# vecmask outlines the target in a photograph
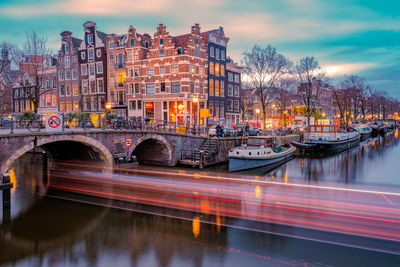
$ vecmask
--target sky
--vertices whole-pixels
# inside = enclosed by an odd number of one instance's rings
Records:
[[[56,53],[60,46],[60,33],[65,30],[72,31],[74,36],[83,39],[83,23],[89,20],[96,22],[99,30],[108,33],[126,33],[131,24],[141,33],[154,34],[159,23],[163,23],[171,35],[187,34],[195,23],[199,23],[203,31],[223,27],[226,35],[230,38],[227,54],[240,64],[243,52],[249,50],[256,44],[263,46],[270,44],[295,63],[304,56],[314,56],[326,70],[333,83],[342,79],[347,75],[358,75],[366,78],[367,82],[378,89],[388,92],[390,96],[400,98],[400,0],[394,0],[220,0],[149,0],[143,1],[130,0],[0,0],[0,40],[18,44],[22,44],[25,38],[25,33],[33,31],[48,38],[48,46]]]

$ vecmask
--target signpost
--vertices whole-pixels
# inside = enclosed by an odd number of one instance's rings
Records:
[[[62,127],[63,123],[62,116],[51,116],[47,119],[46,124],[46,132],[53,132],[62,131]]]
[[[132,138],[126,138],[125,141],[125,147],[131,147],[133,142],[132,143]]]

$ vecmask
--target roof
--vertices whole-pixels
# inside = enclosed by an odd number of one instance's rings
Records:
[[[20,71],[18,70],[11,70],[9,71],[4,71],[0,74],[5,84],[10,84],[16,81],[20,73]]]
[[[72,43],[75,49],[78,50],[79,50],[80,45],[82,41],[82,40],[78,38],[72,37]]]
[[[104,33],[100,31],[97,31],[99,38],[103,41],[104,45],[106,42],[107,34]]]
[[[172,37],[172,41],[175,43],[175,47],[184,47],[186,45],[186,41],[187,42],[190,35],[191,34],[185,34],[183,35]]]

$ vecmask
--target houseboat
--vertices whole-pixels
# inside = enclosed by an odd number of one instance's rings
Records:
[[[265,136],[261,137],[249,137],[246,144],[240,146],[230,150],[228,155],[229,163],[229,172],[238,171],[251,169],[271,165],[286,160],[292,156],[296,149],[289,144],[281,146],[279,138],[270,136]]]
[[[304,137],[302,142],[291,142],[292,145],[307,152],[316,153],[335,152],[339,152],[359,145],[361,134],[356,131],[341,131],[340,126],[334,125],[311,125],[310,128],[310,133],[305,133]]]
[[[366,140],[371,137],[372,131],[372,127],[366,124],[353,124],[351,127],[356,131],[360,133],[360,141],[362,141]]]

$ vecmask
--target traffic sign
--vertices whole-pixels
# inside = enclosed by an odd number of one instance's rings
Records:
[[[49,132],[62,131],[62,117],[60,116],[51,116],[47,119],[46,126],[46,131]]]
[[[131,147],[133,142],[132,143],[132,138],[126,138],[125,141],[125,147]]]

